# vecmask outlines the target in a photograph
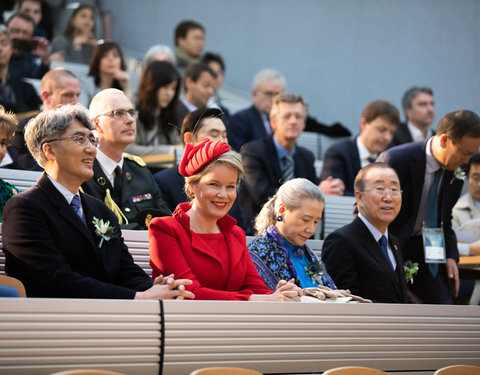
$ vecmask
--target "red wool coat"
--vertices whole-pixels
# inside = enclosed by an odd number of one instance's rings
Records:
[[[251,294],[269,294],[274,292],[265,285],[264,280],[260,277],[251,259],[247,248],[245,235],[242,229],[235,225],[236,221],[228,215],[218,220],[218,225],[225,238],[229,252],[230,261],[228,265],[214,253],[199,235],[190,230],[190,218],[186,213],[191,207],[191,203],[180,203],[171,217],[156,218],[150,223],[149,230],[150,263],[153,271],[153,279],[161,274],[165,275],[174,274],[175,279],[191,279],[194,283],[185,288],[195,294],[195,298],[201,300],[248,300]],[[225,267],[229,267],[229,272],[223,273],[228,275],[226,281],[221,275]]]

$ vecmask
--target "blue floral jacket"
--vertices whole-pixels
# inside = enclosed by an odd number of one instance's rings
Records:
[[[277,230],[274,225],[270,225],[261,235],[251,242],[248,248],[252,259],[260,276],[264,279],[266,284],[270,289],[274,290],[279,280],[289,280],[294,277],[298,286],[299,280],[294,265],[284,244],[285,239],[280,234]],[[337,289],[334,282],[328,273],[324,264],[320,258],[319,260],[311,250],[305,245],[302,247],[294,247],[294,251],[298,249],[302,250],[310,263],[317,261],[320,266],[319,273],[321,277],[317,280],[319,284],[333,289]]]

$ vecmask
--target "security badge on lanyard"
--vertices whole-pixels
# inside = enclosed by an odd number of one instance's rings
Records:
[[[422,226],[422,234],[424,249],[425,263],[446,263],[446,256],[444,235],[443,226],[443,219],[439,228],[438,227],[439,199],[439,191],[440,183],[442,179],[444,171],[440,169],[436,171],[429,191],[427,207],[427,214]],[[444,205],[440,203],[441,213],[441,217],[443,218],[443,209]]]
[[[424,249],[425,263],[446,263],[446,258],[445,243],[444,239],[443,224],[441,228],[432,228],[422,227],[422,233]]]

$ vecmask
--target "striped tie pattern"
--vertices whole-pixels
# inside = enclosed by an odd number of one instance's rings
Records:
[[[294,178],[294,165],[293,158],[290,154],[286,154],[282,159],[284,167],[282,173],[282,177],[284,181],[288,181]]]

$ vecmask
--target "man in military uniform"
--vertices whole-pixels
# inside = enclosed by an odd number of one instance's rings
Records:
[[[97,94],[92,100],[90,106],[90,115],[98,133],[99,141],[96,158],[93,165],[94,177],[84,183],[82,187],[85,192],[105,202],[108,207],[114,212],[123,228],[130,229],[142,229],[136,222],[137,213],[152,209],[160,210],[165,214],[171,214],[167,204],[163,198],[159,189],[146,165],[140,157],[128,154],[123,152],[126,146],[134,142],[136,134],[136,113],[131,102],[122,91],[115,89],[106,89]]]

